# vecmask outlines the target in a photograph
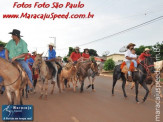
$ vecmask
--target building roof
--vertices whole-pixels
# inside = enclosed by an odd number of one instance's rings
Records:
[[[116,53],[114,54],[109,55],[106,57],[114,56],[115,55],[119,55],[124,56],[124,54],[120,54]]]

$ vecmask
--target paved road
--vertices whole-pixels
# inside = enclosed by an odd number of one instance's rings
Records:
[[[136,104],[135,99],[135,91],[130,89],[129,86],[126,86],[126,90],[128,95],[128,97],[126,100],[123,96],[121,86],[121,81],[118,82],[116,87],[115,90],[115,96],[112,96],[111,93],[112,82],[112,78],[107,77],[103,77],[99,76],[101,77],[97,77],[95,85],[96,91],[97,92],[92,92],[90,88],[89,90],[84,89],[84,93],[79,93],[79,88],[78,88],[76,93],[72,93],[72,89],[68,89],[62,93],[58,93],[58,89],[56,87],[55,91],[56,92],[52,95],[49,94],[48,99],[47,101],[38,99],[39,97],[39,86],[37,89],[37,93],[35,94],[30,94],[30,98],[28,100],[24,100],[24,104],[33,104],[34,106],[34,122],[154,122],[155,120],[155,105],[154,96],[149,96],[148,100],[144,103],[138,104]],[[6,104],[7,100],[5,95],[1,96],[0,97],[0,105]],[[140,101],[145,92],[143,88],[140,88],[139,97]],[[163,100],[161,100],[161,110],[163,113]],[[163,122],[163,115],[161,112],[162,116],[161,121]],[[86,83],[85,86],[89,83],[86,79]],[[0,112],[0,119],[1,117],[1,110]]]

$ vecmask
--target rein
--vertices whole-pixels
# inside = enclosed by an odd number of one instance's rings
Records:
[[[9,86],[15,83],[21,78],[22,74],[22,73],[19,69],[19,75],[17,79],[13,82],[11,84],[3,85],[1,86]]]
[[[151,77],[151,73],[149,69],[150,67],[154,67],[154,65],[147,65],[147,62],[145,58],[144,62],[144,66],[140,61],[140,63],[145,69],[147,73],[148,78],[150,75]]]

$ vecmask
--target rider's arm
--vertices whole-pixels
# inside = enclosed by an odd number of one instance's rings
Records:
[[[20,58],[24,58],[28,53],[24,53],[20,55],[13,58],[12,60],[15,59],[15,60]]]
[[[135,58],[131,58],[133,57],[126,56],[126,59],[130,60],[137,59]]]

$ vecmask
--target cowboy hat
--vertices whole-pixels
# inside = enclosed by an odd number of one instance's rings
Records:
[[[22,33],[18,30],[17,29],[13,29],[13,31],[8,33],[16,36],[19,37],[24,37],[19,34]]]
[[[128,43],[127,49],[128,49],[132,46],[137,46],[135,44],[131,43],[129,45]]]
[[[149,48],[145,48],[144,53],[146,51],[150,51],[150,49]]]
[[[47,45],[55,47],[54,44],[55,43],[50,43]]]
[[[79,50],[81,48],[78,47],[76,47],[74,48]]]

